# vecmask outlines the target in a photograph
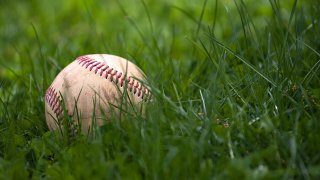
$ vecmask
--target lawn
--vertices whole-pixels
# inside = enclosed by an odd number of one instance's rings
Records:
[[[101,0],[83,1],[0,0],[0,179],[180,179],[320,179],[320,12],[320,2],[308,0],[285,1],[275,0],[210,0],[188,1],[115,0],[105,1]],[[81,55],[97,53],[113,54],[126,58],[138,65],[146,73],[153,99],[147,104],[144,116],[124,115],[97,129],[92,135],[80,134],[70,136],[49,130],[45,121],[44,94],[58,73],[67,65]]]

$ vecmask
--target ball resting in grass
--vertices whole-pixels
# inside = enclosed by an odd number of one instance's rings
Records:
[[[144,73],[133,63],[123,58],[117,56],[105,54],[88,55],[80,56],[61,71],[47,90],[45,94],[45,114],[47,124],[50,130],[61,130],[66,129],[68,133],[73,132],[77,129],[81,129],[82,133],[88,133],[95,125],[100,126],[104,124],[112,118],[117,118],[121,112],[131,113],[138,112],[143,112],[144,104],[150,97],[150,89],[143,83],[146,78]]]

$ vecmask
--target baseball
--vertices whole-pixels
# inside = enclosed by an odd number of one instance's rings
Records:
[[[56,130],[63,127],[63,120],[66,113],[72,121],[72,126],[78,126],[83,133],[88,133],[95,124],[99,126],[105,124],[110,116],[119,114],[121,107],[123,108],[124,102],[133,106],[143,108],[142,104],[150,97],[150,91],[148,87],[142,83],[146,78],[143,72],[133,63],[123,58],[114,55],[102,54],[94,54],[92,55],[85,55],[79,57],[67,66],[59,73],[45,93],[45,115],[47,124],[50,130]],[[123,97],[127,98],[125,102]]]

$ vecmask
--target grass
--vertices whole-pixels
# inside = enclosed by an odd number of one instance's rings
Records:
[[[320,122],[320,90],[319,81],[320,55],[319,2],[315,1],[222,1],[208,0],[187,2],[130,0],[118,1],[45,1],[36,0],[30,1],[0,1],[0,8],[0,156],[0,179],[87,179],[91,178],[102,179],[245,179],[314,179],[320,178]],[[44,113],[44,93],[58,72],[78,56],[93,53],[105,53],[118,55],[133,61],[146,73],[153,93],[154,101],[148,105],[145,117],[123,116],[121,121],[116,119],[99,129],[94,139],[80,134],[71,140],[47,129]]]

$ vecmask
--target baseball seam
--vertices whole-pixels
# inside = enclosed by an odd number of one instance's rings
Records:
[[[46,92],[45,95],[45,99],[48,104],[51,108],[54,113],[55,113],[57,118],[59,118],[62,113],[63,113],[63,109],[60,103],[61,99],[60,100],[60,95],[55,90],[53,87],[49,87]]]
[[[102,77],[105,77],[105,79],[110,79],[110,81],[120,85],[120,87],[124,87],[125,78],[123,73],[113,68],[112,68],[105,63],[96,61],[95,59],[91,58],[88,56],[81,56],[76,59],[76,60],[80,66],[81,66],[98,75]],[[129,91],[138,97],[142,99],[148,98],[150,94],[150,90],[137,80],[135,80],[132,76],[128,76],[130,77],[127,77],[128,87],[127,87]]]
[[[61,116],[62,118],[63,111],[64,113],[63,108],[61,104],[61,96],[56,92],[54,88],[50,86],[47,90],[45,94],[45,99],[56,116],[59,123]],[[78,132],[77,131],[76,127],[74,123],[71,123],[69,129],[70,129],[69,136],[69,137],[73,137],[74,134]]]

